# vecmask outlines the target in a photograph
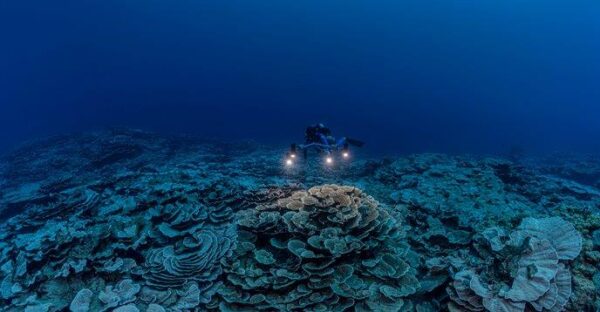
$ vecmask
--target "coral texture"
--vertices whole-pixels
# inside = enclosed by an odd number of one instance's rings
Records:
[[[224,300],[220,308],[233,310],[246,308],[288,311],[292,310],[341,311],[353,307],[357,310],[399,311],[405,308],[403,298],[415,293],[420,286],[414,276],[415,272],[404,259],[407,248],[399,242],[398,222],[382,209],[377,201],[353,187],[333,185],[325,185],[294,193],[290,197],[281,199],[275,203],[240,212],[239,220],[240,238],[235,254],[226,270],[227,274],[225,285],[219,292]]]
[[[575,228],[569,223],[559,218],[554,217],[538,219],[525,218],[515,231],[506,236],[502,230],[492,228],[485,231],[481,238],[482,243],[481,252],[485,256],[479,266],[462,268],[453,277],[453,281],[447,289],[448,294],[454,303],[450,305],[451,310],[457,310],[480,311],[510,311],[519,312],[529,308],[538,311],[563,311],[572,291],[571,282],[571,273],[561,260],[572,260],[577,257],[581,249],[582,238]]]
[[[324,169],[316,158],[289,169],[281,165],[282,151],[250,143],[211,142],[187,136],[163,136],[136,130],[112,129],[105,131],[57,137],[29,143],[0,158],[0,312],[125,311],[311,310],[432,311],[596,311],[600,304],[600,194],[597,171],[599,158],[528,159],[516,164],[504,159],[426,154],[392,158],[363,160],[358,154],[351,160]]]

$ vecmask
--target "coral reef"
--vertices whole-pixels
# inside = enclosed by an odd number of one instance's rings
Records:
[[[476,245],[481,259],[473,266],[474,258],[463,259],[465,263],[459,266],[447,291],[454,304],[449,304],[452,311],[466,310],[471,311],[523,311],[527,308],[537,311],[563,311],[572,291],[571,282],[571,272],[563,261],[574,260],[579,254],[582,247],[582,237],[570,223],[556,217],[540,219],[525,218],[516,230],[507,235],[504,230],[497,228],[489,228],[480,235],[480,245]]]
[[[380,207],[379,203],[356,188],[336,185],[324,185],[295,193],[272,204],[240,212],[240,240],[231,264],[227,268],[226,282],[220,293],[226,302],[221,303],[221,309],[230,310],[246,308],[283,311],[298,310],[342,311],[350,307],[360,310],[395,311],[406,309],[403,298],[415,293],[420,286],[414,275],[414,270],[404,259],[408,247],[402,245],[398,222]]]
[[[554,153],[550,155],[542,157],[528,157],[524,159],[527,165],[534,168],[543,173],[553,175],[575,181],[582,184],[598,187],[600,186],[600,159],[599,155],[587,154],[559,153]]]
[[[518,166],[504,159],[424,154],[387,159],[358,160],[326,170],[311,162],[291,169],[281,166],[281,151],[250,143],[209,142],[189,137],[167,137],[136,130],[115,129],[53,138],[26,144],[0,159],[0,311],[227,311],[272,310],[420,311],[598,311],[600,304],[600,192],[594,167],[595,157],[583,157],[584,161],[557,159],[523,159]]]

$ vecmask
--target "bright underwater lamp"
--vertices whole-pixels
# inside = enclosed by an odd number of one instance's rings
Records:
[[[331,156],[327,156],[325,160],[326,164],[331,165],[333,162],[333,158]]]
[[[285,161],[286,166],[288,166],[288,167],[293,165],[293,160],[289,158]]]
[[[349,157],[349,153],[346,151],[342,153],[342,155],[344,158],[348,158]]]

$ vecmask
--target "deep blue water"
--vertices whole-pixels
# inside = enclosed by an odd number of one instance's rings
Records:
[[[365,139],[371,151],[393,153],[432,151],[440,152],[501,153],[516,145],[529,152],[569,151],[600,152],[600,2],[595,0],[411,1],[155,1],[75,1],[0,1],[0,151],[25,140],[63,132],[87,130],[109,126],[129,126],[164,132],[188,132],[210,137],[228,139],[253,139],[259,142],[284,144],[302,139],[303,127],[322,120],[337,133]]]

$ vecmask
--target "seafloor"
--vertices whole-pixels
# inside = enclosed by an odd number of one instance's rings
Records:
[[[230,144],[203,141],[188,137],[169,137],[130,130],[109,130],[101,132],[58,137],[27,144],[4,156],[0,163],[0,311],[257,311],[600,311],[600,161],[592,157],[559,156],[513,160],[426,154],[390,159],[355,160],[325,171],[317,159],[289,170],[282,167],[282,151],[250,143]]]

